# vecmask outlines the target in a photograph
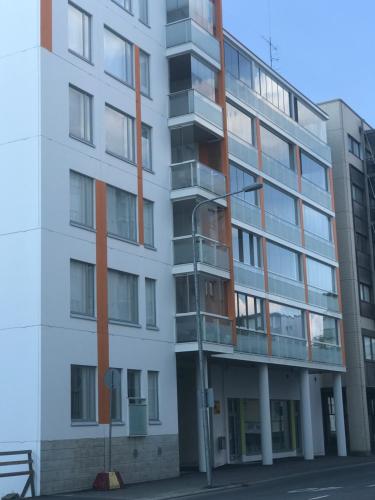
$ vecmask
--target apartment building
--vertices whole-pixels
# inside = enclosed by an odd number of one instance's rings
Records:
[[[375,449],[375,380],[374,376],[375,344],[374,271],[374,229],[373,225],[375,192],[373,183],[375,146],[374,133],[370,125],[344,102],[340,99],[323,103],[319,106],[330,116],[327,124],[328,142],[332,150],[334,189],[336,196],[337,229],[345,332],[347,360],[347,373],[344,378],[344,394],[346,402],[347,424],[350,449],[353,453],[367,454]],[[331,428],[329,414],[334,412],[334,405],[328,403],[333,393],[328,383],[325,391],[327,404],[326,433],[327,447],[335,443],[335,430]]]
[[[89,488],[97,473],[108,467],[108,423],[113,420],[112,467],[122,473],[125,483],[177,476],[181,467],[206,468],[202,436],[202,409],[198,401],[196,320],[193,281],[192,211],[197,202],[221,196],[199,211],[197,247],[206,377],[214,395],[210,410],[211,448],[213,466],[258,460],[269,466],[273,459],[300,455],[309,460],[325,453],[320,374],[333,383],[338,454],[346,455],[341,379],[345,363],[330,147],[326,143],[326,114],[223,29],[221,0],[29,0],[24,3],[6,2],[0,21],[1,110],[0,147],[3,192],[0,199],[5,217],[0,221],[1,275],[0,355],[2,403],[0,415],[0,447],[5,450],[32,449],[38,493],[44,494]],[[122,386],[110,394],[103,380],[108,367],[118,370]],[[15,478],[2,482],[0,493],[20,488]],[[261,191],[245,194],[244,188],[256,181],[263,183]]]

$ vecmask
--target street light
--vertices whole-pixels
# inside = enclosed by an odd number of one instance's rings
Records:
[[[193,208],[192,215],[192,229],[193,251],[193,267],[194,277],[195,299],[196,320],[197,340],[198,347],[200,390],[200,398],[203,426],[203,436],[205,452],[205,456],[207,483],[207,487],[212,488],[212,474],[211,459],[210,440],[209,427],[210,427],[207,403],[207,396],[208,386],[205,373],[204,364],[203,344],[202,333],[202,323],[200,305],[200,293],[198,269],[198,247],[196,239],[197,237],[197,214],[199,209],[204,205],[220,199],[224,199],[243,192],[249,192],[258,190],[262,188],[263,184],[259,183],[255,183],[240,190],[232,192],[203,201],[199,203]]]

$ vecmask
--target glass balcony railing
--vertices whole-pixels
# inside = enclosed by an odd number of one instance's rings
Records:
[[[307,343],[306,339],[297,338],[280,335],[272,334],[272,355],[276,357],[283,358],[287,358],[301,360],[307,360],[308,356],[308,350]]]
[[[242,161],[243,162],[256,168],[258,168],[258,153],[255,147],[240,140],[233,136],[234,135],[229,134],[228,139],[228,144],[229,154]]]
[[[232,345],[232,322],[227,318],[206,313],[202,313],[202,326],[203,342],[226,345]],[[194,312],[186,315],[178,315],[176,318],[176,337],[177,343],[192,342],[196,342],[197,338],[196,333],[196,316]]]
[[[339,365],[343,364],[341,347],[329,344],[326,344],[317,342],[313,342],[312,347],[312,361],[330,364]]]
[[[200,26],[192,19],[186,19],[166,25],[166,43],[167,49],[188,43],[192,43],[194,45],[201,51],[206,54],[220,65],[220,46],[218,40],[215,38],[207,31]]]
[[[198,253],[199,263],[204,264],[224,270],[229,272],[229,252],[228,247],[224,244],[208,238],[201,236],[197,237]],[[174,239],[174,264],[177,265],[193,263],[193,241],[192,236],[187,236],[185,237]]]
[[[260,332],[251,330],[246,330],[241,328],[237,328],[237,344],[235,347],[235,351],[245,353],[251,354],[266,355],[268,354],[268,340],[267,336],[264,332]]]
[[[305,231],[304,235],[305,237],[305,248],[318,254],[325,257],[336,260],[336,258],[334,245],[329,241],[309,232]]]
[[[294,244],[301,245],[301,230],[300,226],[295,225],[284,220],[270,213],[266,212],[265,214],[266,226],[266,230],[274,235]]]
[[[135,398],[129,398],[129,436],[145,436],[149,433],[147,431],[148,427],[147,404],[146,399]]]
[[[170,118],[179,117],[194,114],[211,124],[222,132],[223,130],[223,121],[222,108],[196,90],[191,89],[171,94],[170,95],[170,99],[169,114]],[[192,120],[189,117],[189,122]]]
[[[192,161],[171,165],[172,190],[194,187],[199,187],[219,196],[226,194],[226,180],[224,175],[220,172],[196,161]]]
[[[261,212],[260,208],[245,201],[233,195],[231,202],[231,212],[232,218],[250,226],[261,227]]]
[[[263,171],[267,174],[291,188],[297,191],[298,187],[298,178],[294,170],[289,168],[280,162],[263,153],[262,156],[263,162]]]
[[[338,296],[335,292],[331,292],[326,290],[322,290],[308,285],[308,294],[309,304],[318,307],[320,307],[328,311],[335,312],[339,312]]]
[[[297,281],[269,272],[268,275],[269,289],[269,293],[301,302],[305,302],[305,288],[302,282]]]
[[[263,291],[264,289],[264,273],[263,269],[258,268],[247,265],[237,261],[234,261],[234,271],[235,283],[239,284],[239,285]]]
[[[257,94],[245,84],[233,76],[229,72],[226,75],[226,88],[228,92],[248,106],[255,110],[286,132],[297,141],[313,151],[326,161],[331,162],[331,151],[328,145],[320,140],[292,119],[280,111]]]
[[[324,207],[328,209],[332,209],[332,201],[330,193],[320,188],[313,183],[302,177],[302,194],[307,197]]]

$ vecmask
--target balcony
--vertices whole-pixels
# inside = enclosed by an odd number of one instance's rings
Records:
[[[138,436],[145,436],[148,434],[147,429],[148,421],[147,408],[147,404],[145,399],[135,398],[129,398],[129,436],[135,437]]]
[[[228,143],[229,155],[234,157],[239,160],[248,165],[258,168],[258,150],[251,145],[244,142],[229,134],[228,137]]]
[[[336,365],[342,365],[343,363],[341,347],[329,344],[326,344],[317,342],[313,342],[312,347],[312,361],[317,362]]]
[[[210,134],[212,139],[223,138],[224,134],[223,129],[223,115],[222,108],[214,102],[195,90],[191,89],[171,94],[169,98],[169,126],[172,128],[192,125],[196,125]]]
[[[251,354],[266,355],[268,354],[268,339],[267,335],[263,332],[248,330],[237,328],[237,344],[235,347],[235,351],[238,352]]]
[[[231,321],[227,318],[206,313],[202,313],[202,327],[203,341],[208,343],[219,344],[228,346],[232,346],[232,326]],[[177,343],[197,342],[196,329],[196,313],[190,313],[188,314],[176,316],[176,339]]]
[[[286,241],[297,245],[301,245],[301,230],[300,226],[295,225],[267,212],[265,213],[266,227],[266,231],[285,240]]]
[[[198,253],[198,259],[199,263],[217,268],[225,271],[229,271],[229,251],[227,246],[222,243],[216,241],[202,236],[197,237]],[[174,239],[174,265],[193,264],[193,241],[192,236],[183,237]]]
[[[291,169],[275,159],[263,153],[262,156],[263,170],[264,172],[285,185],[297,191],[298,189],[298,178],[294,170]]]
[[[339,313],[339,308],[338,297],[336,293],[327,291],[328,290],[323,290],[310,286],[308,288],[308,296],[309,304],[324,309],[324,310]]]
[[[239,285],[253,289],[264,291],[264,274],[263,269],[252,267],[243,263],[235,261],[234,264],[234,271],[235,283]]]
[[[320,156],[324,160],[331,163],[331,151],[328,145],[309,132],[291,118],[286,115],[260,96],[258,96],[255,92],[242,82],[228,73],[226,75],[226,88],[229,93],[264,117],[285,132],[295,141],[303,145]]]
[[[326,208],[332,211],[332,201],[330,193],[320,188],[306,179],[302,177],[302,194],[313,201]]]
[[[220,54],[220,48],[219,41],[215,38],[207,31],[191,19],[185,19],[166,25],[166,35],[167,57],[171,57],[189,52],[193,52],[202,57],[218,69],[221,69]]]
[[[253,226],[261,228],[261,212],[260,208],[245,201],[233,195],[231,203],[231,212],[232,218],[249,226]]]
[[[305,288],[302,282],[297,281],[269,272],[268,275],[269,289],[269,293],[293,300],[301,302],[305,302]]]
[[[280,335],[272,334],[272,356],[289,359],[302,360],[306,361],[308,357],[308,352],[307,343],[306,339],[297,338]]]
[[[226,178],[222,173],[196,161],[189,161],[189,162],[171,165],[171,178],[172,190],[189,190],[192,188],[202,189],[215,196],[223,196],[226,192]],[[182,197],[179,193],[174,193],[172,197],[174,199]],[[209,196],[210,199],[213,196]]]
[[[309,232],[305,231],[304,235],[305,239],[305,248],[320,255],[334,260],[336,259],[335,248],[333,244],[329,241],[316,235]]]

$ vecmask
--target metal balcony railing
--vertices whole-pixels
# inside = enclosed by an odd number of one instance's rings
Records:
[[[145,399],[139,398],[128,398],[129,418],[129,436],[145,436],[148,434],[147,409],[147,403]]]
[[[169,98],[170,99],[169,114],[170,118],[179,117],[194,114],[200,117],[222,131],[223,131],[223,121],[222,108],[196,90],[191,89],[171,94]]]
[[[329,241],[314,234],[307,231],[305,231],[305,248],[318,254],[325,257],[336,260],[336,258],[334,245]]]
[[[219,196],[226,194],[226,181],[225,177],[222,173],[199,162],[195,161],[191,161],[182,163],[171,165],[171,171],[172,189],[175,190],[192,187],[199,187]]]
[[[210,33],[200,26],[192,19],[185,19],[166,25],[166,44],[167,48],[170,48],[189,43],[193,44],[204,53],[214,60],[219,64],[220,62],[220,46],[218,40],[211,35]]]
[[[225,345],[232,345],[232,322],[227,318],[206,313],[202,313],[202,333],[204,342]],[[196,313],[189,313],[187,314],[176,316],[176,339],[177,343],[192,342],[196,342],[197,338],[196,331]]]
[[[331,194],[327,191],[323,190],[313,183],[302,177],[302,194],[307,197],[324,207],[328,209],[332,209],[332,203]]]
[[[263,269],[255,267],[236,261],[234,263],[234,271],[235,283],[247,287],[263,291],[265,287],[264,282],[264,273]]]
[[[305,288],[303,283],[299,281],[288,278],[270,272],[268,273],[269,289],[269,293],[301,302],[305,302]]]
[[[232,218],[250,226],[261,227],[261,212],[260,208],[245,201],[234,195],[231,200]]]
[[[198,253],[198,262],[227,271],[229,270],[229,252],[228,247],[224,244],[202,236],[197,237]],[[191,236],[182,237],[174,239],[174,264],[177,265],[193,263],[193,241]]]
[[[307,360],[308,356],[308,350],[307,343],[306,339],[297,338],[274,334],[272,334],[272,355],[276,357],[283,358],[302,360]]]
[[[274,235],[279,237],[283,239],[288,242],[291,242],[297,245],[301,245],[301,230],[300,226],[293,224],[270,213],[266,211],[265,215],[266,225],[266,230]]]
[[[341,347],[336,345],[326,344],[318,342],[313,342],[312,347],[312,361],[330,364],[339,365],[343,365],[342,352]]]
[[[294,170],[293,170],[277,160],[263,153],[262,155],[263,171],[270,176],[286,185],[295,190],[299,189],[298,188],[298,178]]]
[[[268,351],[268,340],[266,333],[262,332],[237,328],[237,344],[235,347],[235,351],[250,354],[267,355]]]
[[[339,312],[338,296],[335,292],[331,292],[326,290],[322,290],[315,287],[308,285],[308,296],[309,304],[318,307],[320,307],[328,311],[335,312]]]

